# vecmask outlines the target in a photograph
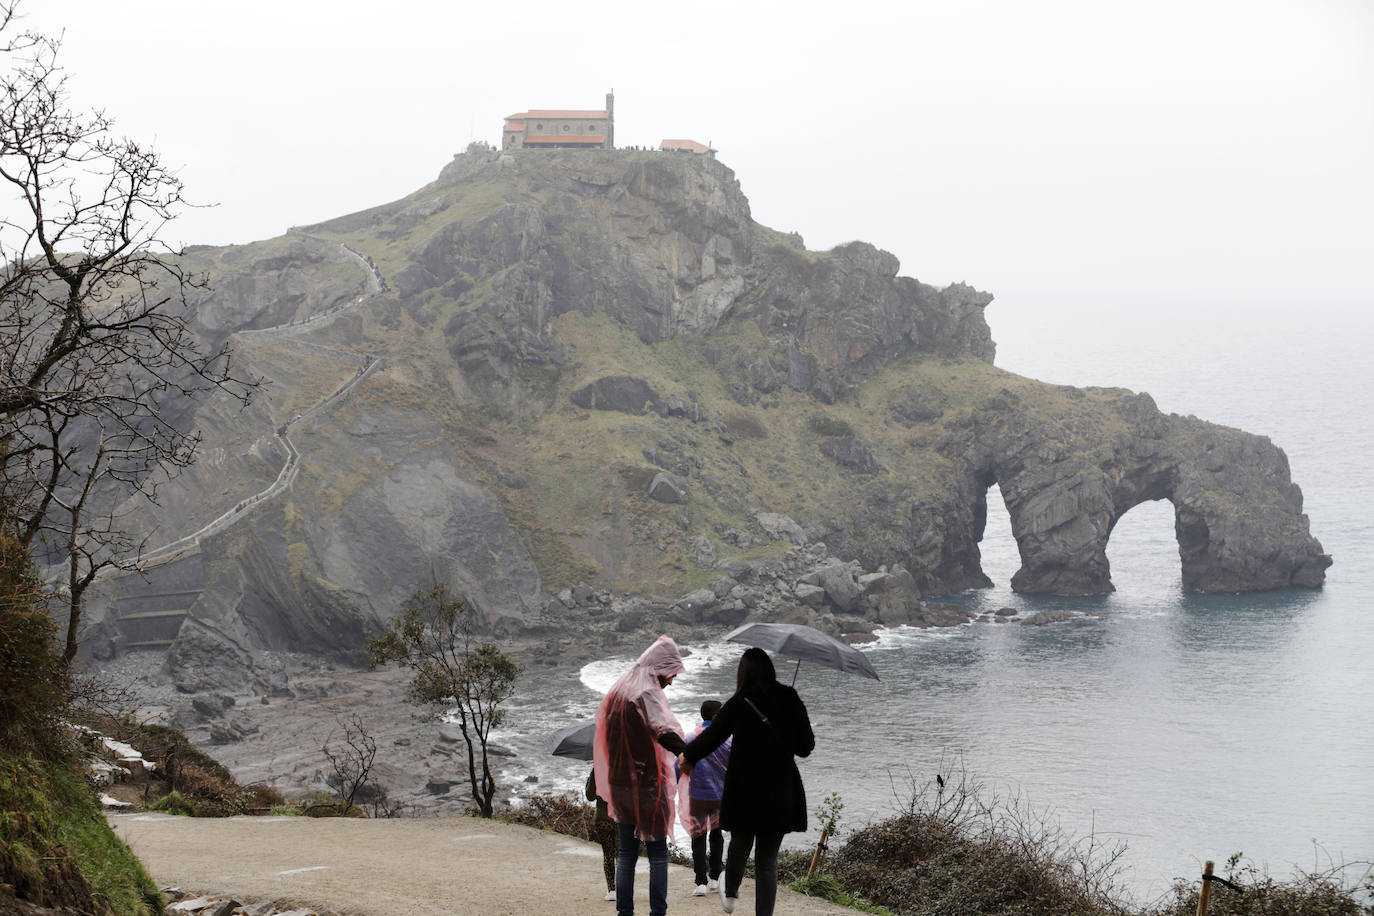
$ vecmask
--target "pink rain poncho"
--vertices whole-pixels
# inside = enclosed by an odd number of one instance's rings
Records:
[[[723,744],[695,764],[691,774],[681,774],[678,783],[677,799],[679,820],[687,835],[696,838],[720,827],[720,812],[724,775],[729,760],[732,738],[727,738]],[[693,740],[706,730],[704,725],[696,728],[692,736]]]
[[[674,813],[675,777],[675,757],[658,743],[658,737],[668,732],[684,738],[681,727],[671,710],[659,680],[685,671],[676,643],[667,635],[659,637],[639,658],[632,669],[615,682],[597,709],[594,748],[594,768],[598,795],[606,801],[613,821],[635,825],[635,835],[644,841],[670,838]]]

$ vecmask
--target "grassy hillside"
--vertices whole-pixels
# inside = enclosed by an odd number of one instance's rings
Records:
[[[365,354],[382,357],[383,365],[354,397],[332,411],[328,421],[292,429],[303,456],[302,482],[290,498],[305,515],[335,513],[395,461],[398,446],[412,454],[441,442],[461,454],[465,473],[496,493],[549,589],[592,583],[631,593],[677,594],[699,586],[712,576],[688,558],[698,538],[707,539],[722,556],[740,553],[720,539],[720,530],[747,529],[755,511],[783,512],[803,520],[846,519],[864,492],[881,485],[906,502],[932,498],[950,490],[953,466],[936,448],[950,423],[958,424],[993,398],[1013,398],[1028,416],[1053,424],[1063,435],[1046,446],[1068,450],[1111,438],[1114,412],[1101,409],[1121,391],[1093,391],[1073,398],[1061,388],[1013,375],[973,356],[922,354],[900,361],[828,405],[787,386],[742,405],[719,367],[741,362],[769,344],[758,322],[734,321],[713,333],[645,343],[628,325],[603,312],[573,309],[551,318],[548,331],[564,350],[561,364],[514,363],[503,396],[477,391],[455,364],[446,328],[455,315],[479,309],[496,294],[487,275],[471,286],[450,284],[400,302],[393,294],[381,297],[310,332],[315,351],[303,351],[298,338],[257,335],[244,338],[240,354],[266,375],[272,422],[279,424],[316,403],[349,376]],[[300,230],[314,240],[344,243],[374,259],[384,277],[410,266],[416,248],[445,227],[473,224],[512,204],[548,205],[554,193],[532,171],[518,170],[459,184],[435,183],[393,204]],[[580,409],[570,399],[576,389],[611,374],[642,378],[662,395],[676,395],[703,407],[706,421]],[[649,500],[646,486],[659,469],[643,454],[667,443],[696,467],[686,525],[677,508]],[[358,455],[339,431],[370,423],[422,426],[427,434],[396,439],[386,462]],[[870,477],[852,474],[819,452],[825,438],[852,433],[871,450],[882,471]],[[816,271],[834,256],[800,249],[798,241],[755,223],[757,244],[797,262],[796,270]],[[254,248],[258,262],[269,262],[293,243],[290,235]],[[242,256],[210,266],[212,282],[223,282]],[[497,472],[518,473],[529,485],[517,490],[498,485]],[[903,404],[915,398],[927,409],[921,419],[903,415]]]
[[[147,916],[162,911],[160,892],[127,846],[110,829],[84,769],[83,761],[60,721],[67,708],[65,668],[55,654],[55,628],[42,605],[27,557],[8,537],[0,533],[0,906],[6,894],[43,906],[71,906],[84,913]]]
[[[112,832],[79,761],[63,755],[0,751],[0,854],[0,882],[11,887],[18,898],[46,906],[71,905],[85,912],[123,916],[151,916],[162,911],[161,893],[130,849]]]

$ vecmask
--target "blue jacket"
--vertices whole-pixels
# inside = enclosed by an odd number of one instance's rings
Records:
[[[727,738],[722,744],[695,764],[690,777],[689,790],[690,798],[699,801],[720,801],[723,794],[724,776],[729,760],[732,739]],[[710,721],[705,721],[695,729],[692,738],[698,736],[710,726]]]

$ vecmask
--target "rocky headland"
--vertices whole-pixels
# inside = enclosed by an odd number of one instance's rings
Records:
[[[213,290],[195,303],[197,327],[211,344],[228,340],[265,387],[249,410],[214,398],[189,406],[177,421],[204,433],[200,463],[162,486],[156,507],[130,500],[123,511],[149,539],[141,573],[103,579],[88,600],[87,654],[106,663],[145,649],[167,675],[169,713],[221,745],[244,740],[252,724],[191,698],[220,695],[265,708],[289,707],[311,691],[294,657],[356,670],[367,636],[379,633],[413,592],[444,581],[478,609],[493,634],[534,666],[567,666],[662,631],[709,637],[748,619],[799,621],[860,641],[878,627],[964,624],[968,613],[938,597],[989,584],[979,562],[989,487],[1000,485],[1023,563],[1011,584],[1021,592],[1089,596],[1112,591],[1106,548],[1117,521],[1145,500],[1172,502],[1184,586],[1205,592],[1320,587],[1331,561],[1312,534],[1283,452],[1265,437],[1158,410],[1147,393],[1050,385],[1000,370],[984,311],[992,296],[961,283],[937,288],[900,273],[896,257],[862,241],[813,252],[798,238],[755,223],[735,174],[714,158],[636,151],[517,151],[471,148],[444,167],[434,182],[399,201],[248,245],[188,250],[185,266],[208,273]]]

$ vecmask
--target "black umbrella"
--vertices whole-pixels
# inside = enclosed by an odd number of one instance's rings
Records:
[[[807,625],[768,623],[750,623],[736,629],[725,636],[726,641],[734,641],[776,652],[797,659],[797,667],[794,671],[793,684],[802,660],[811,661],[845,672],[857,674],[877,680],[881,679],[865,655],[857,649]]]
[[[575,723],[557,730],[548,740],[548,751],[553,755],[588,761],[592,760],[596,725],[594,721]]]

